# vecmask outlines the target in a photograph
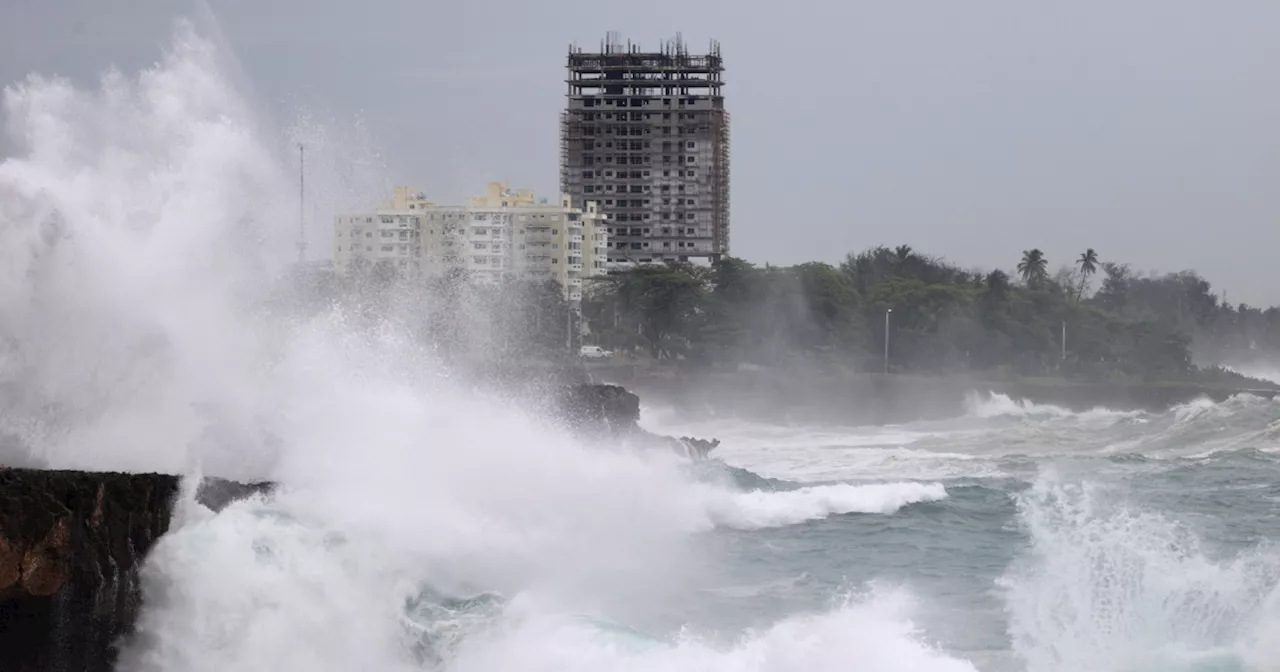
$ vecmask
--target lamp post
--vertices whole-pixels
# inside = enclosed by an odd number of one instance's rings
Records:
[[[305,194],[305,147],[303,143],[298,144],[300,162],[299,185],[299,225],[298,238],[296,244],[298,255],[298,262],[300,266],[304,263],[307,248],[306,237]]]
[[[890,316],[893,308],[888,308],[885,313],[884,353],[884,372],[887,376],[889,372],[889,338]]]

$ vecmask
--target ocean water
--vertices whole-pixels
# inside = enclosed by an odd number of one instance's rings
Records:
[[[1190,404],[1159,414],[1067,410],[975,397],[961,418],[893,427],[781,426],[677,416],[650,399],[642,422],[654,431],[721,438],[721,446],[706,463],[578,441],[549,421],[446,375],[430,348],[412,340],[402,322],[370,324],[339,308],[300,314],[262,296],[290,251],[297,218],[293,142],[305,137],[316,150],[309,182],[326,208],[346,207],[352,184],[377,184],[368,147],[344,146],[336,129],[271,122],[228,74],[234,57],[183,25],[156,66],[140,73],[108,72],[93,86],[38,76],[7,89],[3,122],[17,153],[0,161],[0,458],[56,467],[172,471],[189,477],[170,532],[154,548],[143,569],[146,602],[137,636],[124,643],[119,669],[130,671],[437,670],[443,672],[654,670],[673,672],[1270,670],[1280,653],[1277,449],[1280,403],[1246,397]],[[211,513],[189,496],[201,474],[278,480],[279,492]],[[411,315],[434,311],[431,297],[421,297]]]
[[[673,431],[715,433],[726,442],[717,464],[748,490],[813,493],[808,509],[795,501],[792,511],[821,510],[825,513],[788,525],[721,535],[736,559],[724,568],[732,587],[714,593],[725,600],[705,612],[737,613],[744,627],[760,627],[760,619],[816,609],[844,589],[862,608],[912,605],[894,616],[914,625],[914,642],[981,670],[1274,670],[1276,629],[1280,622],[1280,521],[1274,515],[1280,502],[1280,403],[1243,395],[1218,404],[1201,400],[1158,414],[1097,409],[1083,414],[997,397],[970,399],[964,418],[891,427],[757,427],[737,421],[674,422],[652,408],[648,422]],[[881,512],[846,514],[823,490],[834,487],[871,489],[885,483],[942,485],[945,498],[891,500]],[[890,664],[865,669],[933,669]]]
[[[724,670],[1273,670],[1280,625],[1280,567],[1276,433],[1280,431],[1280,403],[1248,397],[1185,405],[1159,415],[1098,410],[1080,414],[998,398],[974,401],[964,418],[896,427],[778,427],[714,421],[679,423],[648,407],[646,424],[657,430],[722,436],[718,459],[696,464],[575,444],[563,435],[529,447],[514,466],[479,434],[471,448],[483,454],[461,465],[426,448],[399,479],[314,483],[288,490],[278,500],[242,502],[215,516],[198,510],[159,545],[148,566],[148,577],[165,587],[148,611],[129,669]],[[447,463],[449,478],[431,473]]]

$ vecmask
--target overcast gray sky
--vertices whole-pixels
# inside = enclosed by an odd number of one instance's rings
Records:
[[[439,201],[458,201],[496,178],[552,195],[558,180],[558,114],[563,102],[565,52],[570,41],[594,48],[608,29],[651,47],[678,31],[699,50],[713,37],[722,43],[732,124],[733,254],[758,262],[838,261],[850,250],[905,243],[964,265],[1012,268],[1024,248],[1041,247],[1055,267],[1093,246],[1104,260],[1130,261],[1138,270],[1198,269],[1235,301],[1280,303],[1280,189],[1280,4],[1273,0],[1142,0],[1033,3],[1022,0],[903,0],[882,2],[675,0],[617,3],[559,0],[535,2],[368,0],[210,0],[208,7],[263,106],[279,115],[299,102],[343,120],[362,114],[397,183],[418,185]],[[0,80],[9,83],[31,71],[90,79],[109,62],[129,72],[154,61],[168,41],[175,16],[203,11],[195,0],[0,0]]]

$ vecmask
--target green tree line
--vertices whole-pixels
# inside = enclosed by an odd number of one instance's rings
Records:
[[[707,267],[677,264],[643,266],[595,280],[582,306],[592,342],[623,352],[711,367],[805,365],[867,371],[883,370],[886,335],[890,371],[937,374],[964,371],[998,372],[1018,376],[1055,376],[1094,381],[1160,381],[1233,377],[1218,367],[1196,367],[1192,361],[1213,360],[1250,349],[1280,352],[1280,310],[1228,304],[1197,273],[1138,274],[1125,264],[1105,261],[1091,248],[1053,274],[1042,250],[1025,250],[1014,272],[966,270],[907,246],[879,247],[848,255],[839,266],[814,262],[787,267],[758,266],[737,258],[724,258]]]

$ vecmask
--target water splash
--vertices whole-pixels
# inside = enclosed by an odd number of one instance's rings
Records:
[[[1032,672],[1065,670],[1240,669],[1255,652],[1260,633],[1280,626],[1280,613],[1274,609],[1280,578],[1280,553],[1262,546],[1222,560],[1210,556],[1192,530],[1159,514],[1141,509],[1097,484],[1062,479],[1049,472],[1019,498],[1020,514],[1031,540],[1027,553],[1000,582],[1005,590],[1014,648]]]
[[[98,90],[77,90],[67,81],[34,77],[5,90],[6,129],[20,150],[0,165],[0,353],[0,376],[8,382],[5,423],[42,462],[60,467],[184,470],[203,458],[197,445],[211,413],[246,422],[260,404],[261,379],[255,364],[265,360],[254,324],[242,318],[266,276],[272,238],[264,226],[283,214],[274,195],[282,181],[270,154],[263,148],[253,116],[217,73],[217,54],[185,25],[160,64],[130,80],[115,71],[104,75]],[[231,468],[238,458],[212,466]]]

